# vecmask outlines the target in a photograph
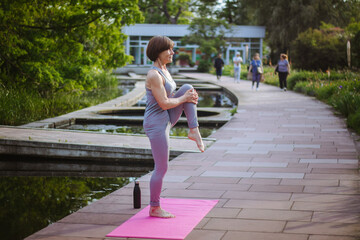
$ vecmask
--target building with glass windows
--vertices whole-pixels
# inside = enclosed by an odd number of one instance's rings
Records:
[[[190,33],[188,29],[188,25],[156,24],[135,24],[137,25],[123,27],[123,31],[128,37],[125,43],[126,49],[126,54],[133,56],[134,60],[129,66],[138,66],[136,67],[152,65],[152,63],[146,56],[146,50],[147,44],[151,37],[158,35],[162,35],[167,36],[172,39],[175,43],[176,54],[185,53],[189,55],[191,59],[196,65],[201,58],[201,53],[198,45],[181,45],[181,38]],[[226,51],[222,54],[226,64],[232,64],[232,59],[236,52],[240,52],[245,64],[249,62],[249,61],[256,52],[260,53],[260,57],[262,58],[262,54],[263,40],[265,36],[265,27],[261,26],[233,26],[225,35],[227,42]]]

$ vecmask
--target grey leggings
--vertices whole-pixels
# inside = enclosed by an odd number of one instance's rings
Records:
[[[151,145],[152,153],[154,160],[155,165],[154,170],[150,182],[150,206],[160,206],[160,194],[161,192],[163,179],[168,168],[169,152],[169,136],[170,128],[176,124],[180,117],[183,111],[185,112],[189,128],[194,128],[198,127],[197,115],[197,111],[195,103],[184,103],[176,107],[168,110],[170,122],[164,123],[158,123],[160,124],[164,124],[165,126],[164,130],[159,133],[156,133],[156,137],[149,137]],[[173,97],[176,98],[184,95],[186,91],[193,88],[190,84],[184,84],[175,94]]]

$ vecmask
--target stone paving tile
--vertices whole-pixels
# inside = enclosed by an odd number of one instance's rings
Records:
[[[254,174],[254,172],[241,172],[223,171],[206,171],[202,174],[200,175],[203,177],[229,177],[233,178],[236,177],[240,178],[245,177],[252,177]]]
[[[252,192],[254,191],[257,192],[270,192],[267,194],[280,193],[292,193],[303,192],[304,188],[304,186],[300,185],[259,185],[254,185],[248,190]]]
[[[208,213],[207,217],[212,218],[236,218],[240,211],[240,209],[236,208],[214,208]]]
[[[256,200],[260,199],[265,200],[289,200],[291,196],[291,193],[279,193],[273,192],[270,194],[266,192],[254,192],[234,191],[226,191],[225,194],[222,195],[222,198],[236,199],[251,200]]]
[[[239,218],[248,219],[271,220],[286,221],[310,221],[312,217],[313,213],[312,211],[299,211],[279,210],[257,209],[242,209],[240,213],[239,213],[237,217]]]
[[[297,163],[291,162],[289,163],[288,164],[288,168],[308,168],[308,164],[306,163]]]
[[[358,175],[340,174],[306,174],[305,177],[305,179],[327,179],[332,180],[330,179],[347,180],[360,180],[360,176]]]
[[[245,184],[262,185],[279,185],[281,180],[282,179],[272,179],[268,178],[264,179],[258,178],[242,178],[239,183],[241,184]]]
[[[301,173],[290,173],[272,172],[255,172],[255,174],[251,177],[256,178],[279,178],[284,179],[282,178],[295,179],[303,179],[305,174]]]
[[[300,159],[299,163],[336,163],[339,161],[336,159]]]
[[[196,229],[202,229],[207,223],[210,219],[211,218],[205,217],[202,219],[201,220],[197,225],[195,228]]]
[[[223,240],[306,240],[308,239],[308,235],[304,234],[293,234],[273,233],[266,233],[250,232],[228,231],[222,239]]]
[[[237,154],[254,155],[266,155],[270,152],[267,150],[260,150],[254,149],[244,150],[238,149],[240,150],[235,149],[237,150],[233,149],[235,150],[227,150],[226,153],[229,154]]]
[[[78,224],[70,223],[72,224],[62,223],[54,223],[43,229],[37,232],[36,235],[45,236],[53,236],[78,237],[87,237],[98,238],[102,238],[107,234],[116,228],[118,226],[112,225],[107,225],[85,224]]]
[[[290,210],[291,207],[293,203],[289,201],[276,201],[248,200],[244,200],[230,199],[224,206],[224,207],[233,208],[242,208],[263,209],[275,209]],[[298,209],[301,210],[308,210],[306,209]],[[296,209],[295,209],[293,210],[298,210]]]
[[[281,163],[257,162],[218,162],[213,166],[221,166],[238,167],[240,166],[245,167],[271,167],[286,168],[288,164],[286,163]]]
[[[253,167],[247,170],[250,172],[265,172],[286,173],[309,173],[313,170],[309,168],[293,168],[289,167],[285,168],[277,168],[269,167],[265,168],[259,167]]]
[[[95,224],[102,225],[100,224],[109,225],[119,225],[121,224],[131,217],[133,216],[131,215],[119,214],[113,214],[93,213],[83,213],[77,212],[75,213],[70,215],[57,222],[62,223],[75,223],[84,224]]]
[[[316,155],[310,153],[296,152],[290,152],[292,153],[285,152],[279,153],[281,152],[272,152],[271,155],[271,157],[276,158],[308,158],[316,158]]]
[[[360,228],[360,224],[334,222],[330,223],[300,222],[288,222],[284,230],[284,233],[289,233],[312,234],[335,235],[344,235],[353,236],[359,233]]]
[[[187,240],[219,240],[223,239],[224,234],[225,236],[226,231],[222,231],[204,230],[194,230],[184,239]]]
[[[249,168],[250,167],[238,167],[234,166],[234,167],[227,166],[221,167],[223,166],[210,166],[212,167],[206,167],[208,168],[204,169],[204,172],[209,171],[230,171],[235,172],[233,171],[240,172],[248,172]]]
[[[353,153],[339,152],[335,152],[337,153],[327,154],[329,153],[323,154],[319,154],[321,153],[316,154],[317,158],[338,158],[336,159],[341,158],[355,158],[357,157],[357,153]]]
[[[180,175],[176,175],[178,176],[172,175],[165,175],[164,180],[162,181],[167,182],[174,182],[181,183],[188,179],[191,176],[187,175],[182,176]],[[143,182],[149,182],[151,177],[151,175],[149,174],[146,175],[138,179],[138,181]],[[194,175],[197,176],[199,175]]]
[[[333,222],[352,223],[359,223],[360,221],[360,217],[359,213],[347,212],[314,212],[312,219],[312,222]]]
[[[201,169],[193,170],[173,170],[169,169],[167,172],[168,176],[173,176],[171,177],[178,176],[182,177],[185,176],[200,176],[204,171],[204,170],[200,168]],[[164,181],[169,181],[169,178],[166,180]]]
[[[188,189],[201,190],[201,189],[212,190],[232,190],[245,191],[250,190],[248,189],[252,186],[249,184],[230,184],[212,183],[195,183],[188,187]]]
[[[342,186],[336,187],[318,186],[305,186],[304,191],[304,193],[308,193],[327,194],[325,193],[332,194],[344,194],[348,195],[349,194],[360,194],[360,189],[352,187]]]
[[[287,156],[275,155],[277,156],[271,155],[270,157],[268,156],[265,158],[254,157],[252,160],[254,162],[261,162],[265,161],[270,162],[281,162],[290,164],[293,163],[298,163],[300,158],[292,156]]]
[[[220,158],[214,159],[215,164],[217,162],[247,162],[251,161],[252,157],[245,156],[241,155],[234,155],[226,154]]]
[[[201,167],[201,165],[171,165],[168,167],[168,171],[177,171],[182,170],[195,171]]]
[[[185,182],[189,182],[206,183],[228,183],[232,184],[237,183],[239,182],[241,178],[237,177],[207,177],[201,176],[199,177],[192,177],[188,178]]]
[[[354,164],[358,164],[358,160],[356,159],[339,159],[338,162],[341,163]]]
[[[344,236],[339,236],[323,235],[311,235],[308,240],[359,240],[359,238],[358,237]]]
[[[340,201],[343,202],[347,202],[351,201],[352,202],[356,202],[358,199],[359,201],[359,196],[349,195],[341,194],[343,195],[325,194],[320,194],[300,193],[293,193],[291,199],[293,201],[312,202],[336,202]],[[359,205],[360,207],[360,202]]]
[[[358,175],[359,173],[358,169],[346,169],[328,168],[323,168],[317,169],[319,168],[313,168],[311,172],[315,174],[315,173],[330,174],[336,173],[337,174],[349,174]]]
[[[360,188],[360,181],[355,181],[341,180],[340,182],[340,186],[349,187],[354,187],[352,188],[360,189],[359,186]]]
[[[165,197],[169,197],[188,198],[207,198],[218,199],[223,195],[225,191],[213,190],[203,190],[205,189],[199,190],[193,190],[187,189],[189,190],[169,189],[165,189],[162,193],[161,195],[165,198]]]
[[[123,204],[125,203],[119,204],[112,203],[110,204],[104,204],[95,202],[77,211],[77,212],[84,213],[105,213],[103,214],[111,213],[116,214],[135,215],[138,211],[139,213],[140,209],[134,209],[132,203],[130,204]],[[142,207],[144,207],[149,204],[147,202],[143,203],[142,201]]]
[[[214,230],[223,230],[232,231],[230,230],[239,231],[246,231],[269,232],[281,232],[283,229],[285,225],[285,221],[278,221],[256,220],[233,219],[228,219],[222,218],[224,219],[217,218],[213,218],[209,220],[209,221],[204,227],[203,229]]]
[[[318,180],[316,179],[282,179],[280,185],[300,185],[309,186],[307,185],[314,186],[339,186],[339,180],[335,179]]]
[[[336,211],[336,212],[340,211],[345,212],[353,212],[360,213],[360,205],[359,201],[354,202],[352,201],[344,201],[339,204],[339,202],[294,202],[294,203],[291,209],[293,210],[314,211],[331,212]]]
[[[345,169],[358,169],[358,164],[343,164],[339,163],[333,164],[327,163],[329,164],[315,164],[311,163],[310,165],[309,163],[309,168],[328,168]]]
[[[218,203],[214,206],[217,208],[223,208],[225,204],[230,200],[228,199],[219,199]]]

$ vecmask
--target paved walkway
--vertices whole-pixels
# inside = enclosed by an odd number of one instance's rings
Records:
[[[238,112],[228,123],[211,136],[218,140],[203,153],[184,153],[170,162],[170,167],[165,179],[162,197],[220,199],[219,203],[185,239],[192,240],[331,240],[355,240],[360,234],[360,213],[358,157],[354,143],[343,120],[335,116],[330,107],[312,98],[291,92],[282,92],[276,87],[261,85],[259,92],[251,91],[250,82],[244,81],[236,85],[230,78],[223,78],[221,84],[228,87],[238,95],[240,100]],[[97,240],[115,238],[105,238],[106,234],[139,211],[132,208],[132,183],[123,188],[36,233],[27,239],[50,239],[55,240],[72,239],[76,240],[85,239]],[[149,174],[141,178],[143,208],[148,202],[149,195],[148,186]],[[215,79],[215,77],[207,74],[186,74],[198,78]]]
[[[37,142],[40,149],[42,143],[49,143],[67,145],[78,144],[86,146],[99,146],[104,148],[109,147],[117,147],[135,149],[151,149],[149,140],[145,135],[125,134],[121,134],[103,133],[87,131],[75,131],[60,129],[35,129],[18,127],[0,126],[0,140],[11,140],[29,142]],[[195,145],[185,137],[170,137],[170,143],[172,146],[169,150],[178,151],[185,151],[200,152]],[[206,146],[210,146],[213,143],[212,139],[204,141]],[[0,152],[6,152],[7,149],[0,148]]]

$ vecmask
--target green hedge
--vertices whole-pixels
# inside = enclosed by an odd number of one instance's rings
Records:
[[[234,66],[231,64],[224,66],[222,74],[223,76],[227,76],[234,77]],[[245,80],[247,79],[247,65],[242,65],[241,70],[241,72],[240,79]],[[210,73],[215,75],[216,73],[215,69],[213,66],[210,70]]]
[[[327,74],[316,72],[312,73],[308,72],[298,72],[289,77],[289,82],[292,82],[293,88],[294,91],[306,94],[310,96],[314,96],[318,99],[334,107],[340,113],[347,118],[347,126],[360,133],[360,74],[352,72],[343,72],[345,73],[338,72],[330,75],[329,78]],[[306,75],[306,81],[304,78]]]

